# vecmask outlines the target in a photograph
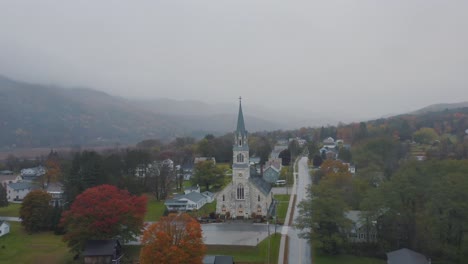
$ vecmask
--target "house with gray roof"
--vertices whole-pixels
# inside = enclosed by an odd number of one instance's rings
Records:
[[[429,264],[432,262],[427,257],[419,253],[412,250],[405,248],[403,248],[398,250],[386,253],[387,257],[387,263],[390,264]]]
[[[272,184],[277,182],[276,181],[279,179],[280,174],[280,171],[274,166],[268,166],[263,172],[263,179],[268,182]]]
[[[366,212],[354,210],[349,211],[345,212],[345,217],[352,221],[352,227],[350,231],[347,235],[350,242],[377,242],[377,235],[376,222],[366,216]]]
[[[210,192],[205,192],[201,193],[196,191],[192,191],[185,194],[180,194],[175,196],[171,199],[167,199],[164,204],[169,211],[187,211],[198,210],[202,208],[206,203],[211,203],[213,200],[214,194]]]
[[[15,183],[11,183],[7,185],[7,198],[9,202],[18,201],[22,201],[27,194],[31,191],[39,188],[38,186],[30,182],[19,182]]]

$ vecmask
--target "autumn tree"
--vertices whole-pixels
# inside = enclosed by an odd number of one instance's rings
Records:
[[[50,228],[50,221],[49,223],[52,208],[50,204],[52,197],[50,194],[42,190],[33,190],[26,195],[21,205],[20,209],[20,213],[21,223],[26,230],[26,231],[30,233],[47,230]]]
[[[144,264],[149,263],[199,264],[201,264],[206,251],[206,247],[203,243],[202,232],[200,224],[193,218],[187,214],[170,214],[166,217],[162,217],[160,221],[149,226],[143,234],[142,243],[143,246],[140,255],[140,263]]]
[[[78,195],[68,211],[62,213],[61,224],[65,230],[64,241],[68,242],[68,246],[75,252],[80,252],[83,248],[85,241],[91,239],[110,239],[117,238],[124,242],[133,240],[140,234],[143,227],[147,201],[145,196],[137,196],[131,195],[128,191],[119,189],[117,187],[109,185],[101,185],[89,189]]]
[[[215,165],[213,161],[208,160],[206,161],[200,162],[195,165],[195,169],[194,174],[191,180],[193,184],[197,184],[205,186],[208,192],[210,185],[219,185],[223,184],[224,178],[223,172]]]
[[[42,186],[42,188],[44,188],[50,184],[52,182],[57,182],[61,177],[61,171],[60,164],[57,152],[51,151],[48,156],[46,161],[45,162],[46,173],[39,178],[40,183]]]
[[[414,141],[415,141],[422,144],[432,144],[439,136],[435,130],[432,128],[425,127],[421,128],[417,131],[413,133],[413,137]]]

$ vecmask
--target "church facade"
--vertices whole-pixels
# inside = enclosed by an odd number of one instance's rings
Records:
[[[216,213],[231,218],[250,218],[254,216],[267,216],[272,202],[271,185],[260,177],[255,176],[251,177],[250,172],[249,156],[248,133],[245,128],[241,102],[239,102],[239,108],[237,126],[234,137],[233,151],[232,182],[219,193],[217,197],[217,204]]]

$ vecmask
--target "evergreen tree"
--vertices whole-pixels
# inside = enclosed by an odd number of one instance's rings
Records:
[[[7,197],[7,192],[5,187],[1,184],[0,185],[0,207],[7,207],[9,203]]]

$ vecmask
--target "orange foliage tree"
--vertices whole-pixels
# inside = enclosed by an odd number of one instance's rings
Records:
[[[147,196],[137,196],[131,195],[128,191],[119,189],[111,185],[101,185],[85,190],[82,194],[78,195],[68,211],[62,214],[61,224],[65,229],[66,233],[63,238],[68,244],[74,252],[81,252],[87,239],[108,239],[117,238],[124,242],[135,239],[140,235],[144,225],[144,217],[146,212]]]
[[[201,226],[195,219],[187,214],[170,214],[166,217],[162,217],[160,221],[149,226],[143,234],[142,243],[143,246],[140,255],[140,263],[144,264],[149,263],[162,263],[185,264],[201,264],[206,251],[206,248],[203,242]]]

